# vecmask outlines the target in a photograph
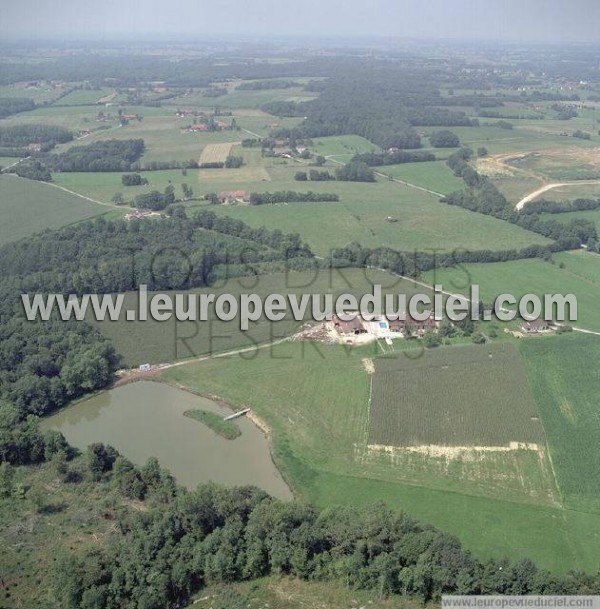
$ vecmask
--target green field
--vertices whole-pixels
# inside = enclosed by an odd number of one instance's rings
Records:
[[[328,157],[329,156],[339,157],[345,161],[356,154],[371,152],[378,152],[380,148],[368,140],[358,135],[343,135],[339,136],[319,137],[312,140],[312,150],[317,154]]]
[[[597,161],[597,153],[573,146],[571,139],[559,151],[539,152],[533,152],[517,159],[508,161],[512,166],[540,176],[550,181],[600,179],[600,166]]]
[[[53,87],[48,85],[40,86],[30,86],[4,85],[0,87],[0,98],[13,98],[13,97],[33,99],[35,103],[41,104],[45,102],[50,102],[54,100],[68,88],[69,85]]]
[[[85,89],[75,90],[65,96],[56,102],[56,106],[69,106],[88,105],[95,104],[99,100],[114,93],[114,89],[105,88],[101,89],[93,89],[89,90]]]
[[[544,435],[538,419],[538,411],[529,389],[516,347],[511,344],[463,346],[433,351],[421,358],[411,359],[402,355],[376,359],[376,371],[373,376],[370,409],[369,443],[396,446],[438,445],[443,446],[507,446],[511,442],[544,444]]]
[[[43,183],[17,178],[11,175],[0,176],[0,211],[2,215],[3,221],[0,227],[0,244],[11,242],[33,234],[49,228],[58,228],[106,213],[109,208],[96,204]]]
[[[293,87],[288,89],[256,90],[233,90],[228,94],[217,97],[208,97],[199,92],[179,96],[169,100],[169,104],[176,104],[187,107],[221,107],[235,109],[243,108],[258,109],[264,104],[275,101],[294,101],[298,102],[314,100],[317,95],[311,92],[304,91],[302,87]]]
[[[536,243],[550,243],[545,238],[489,216],[474,213],[455,207],[440,204],[437,196],[383,179],[375,183],[316,182],[305,185],[302,189],[340,194],[340,202],[332,203],[283,204],[255,206],[218,206],[213,211],[242,220],[253,227],[265,226],[270,229],[279,229],[285,232],[298,232],[317,254],[326,255],[332,248],[345,246],[352,242],[357,242],[366,247],[386,247],[406,251],[473,249],[505,249],[509,247],[521,248]],[[269,184],[241,183],[235,187],[251,191],[300,190],[298,182],[281,180],[275,171],[268,169],[273,178]],[[213,184],[213,191],[226,190],[228,184],[217,182]],[[397,218],[398,222],[387,222],[388,215]]]
[[[550,341],[523,341],[521,348],[533,393],[537,400],[548,439],[552,461],[559,487],[567,507],[578,510],[600,513],[600,420],[600,412],[598,408],[598,396],[600,392],[600,378],[597,371],[597,363],[600,357],[600,336],[570,335],[558,337]]]
[[[146,362],[157,363],[189,358],[243,348],[251,349],[258,344],[270,342],[289,336],[302,324],[294,320],[290,312],[282,321],[272,322],[264,318],[250,325],[249,331],[241,331],[237,320],[225,323],[213,315],[205,322],[177,321],[174,316],[170,321],[125,321],[126,309],[137,307],[137,294],[131,293],[126,295],[120,322],[94,322],[90,313],[89,320],[98,325],[102,333],[112,341],[118,353],[123,355],[123,365],[136,366]],[[330,293],[334,294],[351,293],[360,296],[372,290],[373,282],[382,285],[382,290],[403,291],[410,294],[423,290],[410,282],[379,271],[369,271],[361,269],[343,269],[339,271],[292,272],[250,277],[235,278],[202,290],[194,290],[194,293],[205,292],[217,294],[226,293],[236,296],[242,293],[256,293],[264,297],[269,294],[301,294],[305,292],[320,294]]]
[[[600,517],[563,510],[556,502],[551,474],[532,451],[510,451],[534,455],[514,462],[483,458],[460,461],[427,458],[422,455],[404,456],[399,460],[369,455],[367,447],[369,379],[362,360],[377,355],[373,348],[351,349],[305,343],[286,343],[256,353],[254,358],[235,356],[194,363],[163,372],[163,380],[188,387],[196,392],[218,396],[231,404],[249,406],[272,430],[274,459],[298,495],[322,506],[348,503],[362,505],[379,499],[453,533],[480,556],[528,556],[547,568],[563,571],[574,566],[596,569],[599,565],[596,549],[600,536]]]
[[[571,322],[574,326],[600,332],[600,310],[597,303],[600,286],[600,266],[597,255],[582,252],[565,252],[554,255],[554,264],[537,259],[533,259],[487,264],[467,264],[452,268],[442,268],[424,273],[422,279],[428,283],[437,283],[443,285],[444,290],[456,293],[467,293],[471,284],[479,284],[481,297],[487,305],[497,296],[506,292],[518,298],[530,292],[542,297],[545,293],[576,294],[578,309],[578,320]]]
[[[443,160],[431,162],[412,163],[387,166],[378,168],[382,173],[418,186],[438,192],[441,194],[448,194],[454,191],[465,189],[463,179],[457,178]]]
[[[175,193],[178,198],[182,196],[181,186],[184,182],[193,187],[196,195],[198,190],[195,184],[197,172],[190,170],[187,175],[183,175],[181,170],[166,170],[162,171],[143,172],[143,177],[149,181],[148,185],[142,186],[122,186],[122,172],[93,172],[53,173],[53,181],[59,185],[89,197],[105,202],[110,202],[114,194],[118,192],[122,193],[126,202],[131,202],[137,195],[155,190],[164,191],[167,186],[171,185],[175,186]]]
[[[583,148],[588,148],[596,146],[593,141],[578,140],[561,136],[560,133],[568,129],[569,133],[578,128],[577,123],[570,121],[515,119],[509,120],[515,127],[509,130],[484,124],[497,122],[497,119],[480,119],[483,125],[479,127],[453,127],[449,129],[458,136],[462,145],[469,146],[475,150],[482,146],[486,148],[490,154],[495,154],[550,149],[554,149],[568,145]]]
[[[550,243],[547,239],[491,217],[440,204],[435,195],[383,179],[375,183],[321,182],[300,183],[293,180],[294,173],[306,165],[274,158],[262,158],[259,150],[236,147],[233,152],[244,157],[245,165],[238,169],[218,169],[188,170],[185,177],[180,170],[145,172],[150,185],[137,187],[122,187],[120,173],[98,173],[54,174],[57,183],[82,194],[108,202],[116,192],[121,192],[129,202],[135,195],[155,189],[162,190],[171,183],[176,187],[176,196],[181,196],[181,184],[186,183],[193,188],[195,197],[234,188],[254,192],[293,190],[338,193],[340,202],[266,205],[260,206],[209,206],[212,211],[239,219],[252,226],[299,233],[318,255],[325,255],[333,248],[357,242],[366,247],[385,246],[406,251],[434,249],[504,249],[509,246],[519,248],[538,243]],[[398,223],[387,222],[387,216],[397,217]],[[194,202],[189,207],[207,206],[203,203]]]

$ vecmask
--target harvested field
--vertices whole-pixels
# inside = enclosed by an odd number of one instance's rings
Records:
[[[511,345],[456,347],[427,352],[415,360],[405,356],[376,359],[376,371],[373,377],[368,444],[373,445],[416,447],[511,447],[543,443],[543,433],[536,405],[530,391],[518,351]]]
[[[200,167],[217,163],[224,163],[229,155],[234,144],[231,142],[226,142],[227,143],[210,144],[205,147],[202,152],[198,163]]]

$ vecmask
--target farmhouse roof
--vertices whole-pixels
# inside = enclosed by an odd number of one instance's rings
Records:
[[[357,316],[350,320],[343,320],[336,316],[333,317],[334,326],[343,334],[354,334],[360,332],[364,332],[365,329],[359,316]]]
[[[526,331],[538,331],[546,329],[548,326],[548,322],[542,318],[536,318],[531,320],[523,320],[521,327]]]
[[[237,190],[233,191],[223,191],[218,194],[218,200],[223,201],[230,199],[238,199],[247,200],[248,198],[246,191],[242,190]]]

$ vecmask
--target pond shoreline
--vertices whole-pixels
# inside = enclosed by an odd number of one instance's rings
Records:
[[[150,456],[156,456],[163,467],[170,469],[180,484],[191,487],[209,480],[229,486],[254,485],[279,498],[293,499],[295,493],[284,472],[279,467],[274,457],[272,429],[253,412],[239,420],[243,429],[242,436],[233,441],[224,439],[204,424],[190,426],[183,421],[183,411],[192,408],[207,409],[224,416],[223,409],[233,413],[240,408],[217,396],[204,394],[154,375],[139,376],[124,383],[116,384],[72,402],[60,410],[42,419],[44,427],[54,427],[62,431],[70,443],[82,448],[96,441],[112,444],[126,456],[136,462],[141,463]],[[157,385],[156,390],[150,388],[150,383]],[[90,408],[83,407],[90,401]],[[218,443],[225,442],[228,448]]]

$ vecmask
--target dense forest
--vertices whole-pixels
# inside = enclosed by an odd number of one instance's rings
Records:
[[[342,248],[336,248],[332,250],[329,257],[324,263],[335,268],[354,267],[369,267],[388,270],[403,276],[417,278],[424,272],[438,268],[453,267],[460,264],[500,262],[538,257],[546,259],[550,258],[552,253],[561,249],[557,243],[549,246],[533,245],[521,249],[497,250],[456,250],[452,252],[400,251],[385,247],[375,248],[368,248],[354,242]]]
[[[73,136],[72,132],[62,127],[52,125],[34,124],[27,124],[4,127],[0,127],[0,155],[21,157],[28,156],[30,153],[26,147],[30,144],[39,144],[43,153],[53,148],[56,144],[68,142],[72,140]]]
[[[144,151],[144,141],[140,139],[134,139],[124,140],[113,139],[102,141],[97,141],[85,146],[75,146],[60,154],[52,155],[46,158],[45,162],[55,171],[66,172],[89,172],[128,171],[132,169],[132,164],[140,158]]]
[[[464,549],[456,538],[379,504],[363,507],[338,507],[320,511],[303,503],[277,501],[254,487],[226,489],[213,485],[203,485],[193,492],[177,491],[169,478],[152,462],[138,469],[107,446],[95,445],[86,452],[88,468],[103,483],[118,487],[127,496],[150,495],[153,507],[117,522],[117,532],[104,547],[90,549],[82,556],[73,554],[60,560],[56,570],[56,592],[64,609],[140,608],[163,609],[179,607],[206,584],[249,580],[269,574],[289,575],[307,580],[340,581],[350,588],[376,589],[381,596],[396,594],[417,598],[423,602],[438,601],[442,594],[597,594],[600,590],[600,577],[581,573],[557,576],[537,568],[532,561],[480,560]]]
[[[13,114],[34,110],[35,108],[35,104],[33,100],[28,98],[14,97],[0,97],[0,119],[5,118]],[[4,69],[4,64],[1,68]]]
[[[23,418],[28,414],[46,414],[83,394],[107,386],[119,361],[113,349],[98,332],[84,322],[63,322],[56,317],[47,322],[25,322],[20,295],[24,293],[58,294],[110,293],[132,291],[144,283],[151,290],[184,289],[203,286],[227,277],[272,272],[306,267],[313,256],[297,235],[250,228],[242,222],[204,211],[189,220],[182,212],[171,218],[126,222],[100,219],[55,231],[48,231],[24,241],[0,247],[0,397],[14,404]]]

